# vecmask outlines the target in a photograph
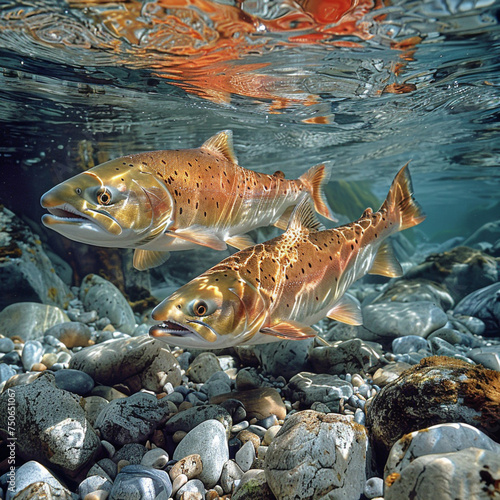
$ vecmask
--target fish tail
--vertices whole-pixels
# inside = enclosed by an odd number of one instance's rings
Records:
[[[408,162],[403,166],[394,179],[386,199],[379,211],[387,211],[392,220],[399,224],[399,230],[403,230],[419,224],[424,220],[426,216],[418,202],[414,199],[412,181],[408,167]]]
[[[327,183],[330,177],[330,170],[322,163],[311,168],[299,178],[310,194],[316,211],[323,216],[333,221],[337,221],[337,220],[327,202],[323,189],[324,184]]]

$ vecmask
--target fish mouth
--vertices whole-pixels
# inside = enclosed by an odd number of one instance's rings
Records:
[[[49,224],[60,223],[80,223],[86,221],[90,222],[94,222],[90,217],[84,214],[76,209],[71,205],[67,203],[63,203],[65,204],[54,207],[45,207],[51,215],[45,214],[42,218],[42,220],[45,225]]]
[[[194,335],[198,336],[197,332],[192,329],[181,324],[175,321],[168,320],[156,325],[152,326],[149,332],[151,336],[156,337],[171,336],[180,337],[184,337]]]

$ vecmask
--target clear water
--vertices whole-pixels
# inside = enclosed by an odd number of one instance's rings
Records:
[[[429,217],[416,233],[421,240],[439,243],[455,236],[467,237],[483,223],[500,218],[500,77],[500,5],[492,0],[441,0],[384,2],[365,0],[304,0],[298,3],[261,0],[246,0],[241,11],[230,2],[199,0],[107,2],[103,0],[0,0],[0,201],[13,211],[38,222],[42,212],[38,198],[55,183],[112,157],[148,150],[196,147],[217,131],[228,128],[234,131],[235,149],[241,165],[263,172],[281,171],[294,178],[316,163],[327,162],[333,164],[333,179],[361,185],[381,199],[399,168],[410,159],[415,192]]]

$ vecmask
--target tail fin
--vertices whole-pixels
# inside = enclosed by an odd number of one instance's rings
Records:
[[[336,223],[337,221],[332,211],[328,205],[323,190],[323,186],[328,180],[330,176],[330,169],[327,169],[324,164],[320,164],[311,168],[299,178],[309,192],[314,203],[315,210],[320,214]]]
[[[386,210],[395,221],[399,223],[399,230],[403,230],[412,227],[421,223],[426,217],[422,209],[418,203],[413,197],[413,190],[411,178],[407,162],[401,169],[395,177],[385,201],[381,207],[380,211]]]

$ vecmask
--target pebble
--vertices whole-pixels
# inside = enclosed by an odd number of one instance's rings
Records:
[[[382,497],[384,492],[384,482],[382,478],[378,477],[372,477],[366,481],[363,492],[366,498],[370,500],[378,497]]]
[[[195,383],[205,383],[213,375],[217,372],[222,370],[218,359],[216,355],[210,352],[203,352],[197,356],[186,371],[186,375]]]
[[[67,369],[63,369],[55,372],[55,381],[58,388],[84,396],[88,394],[93,389],[95,384],[93,379],[87,374],[79,370]]]
[[[229,458],[229,453],[226,435],[226,430],[222,424],[217,420],[212,419],[201,423],[187,434],[184,438],[178,445],[173,456],[174,460],[179,460],[194,453],[200,455],[203,468],[199,478],[207,488],[212,488],[217,482],[220,476],[223,465]]]
[[[220,484],[223,490],[223,492],[227,494],[232,493],[235,482],[236,481],[240,480],[244,473],[237,463],[233,460],[227,460],[222,469],[220,480]]]
[[[188,477],[184,474],[180,474],[174,477],[172,484],[172,494],[175,495],[180,488],[188,482]]]
[[[45,331],[44,336],[50,335],[64,344],[64,346],[68,348],[81,347],[85,347],[91,344],[92,335],[91,330],[87,325],[81,322],[73,321],[57,324]]]
[[[236,462],[243,472],[247,472],[251,468],[254,461],[256,457],[256,452],[254,444],[250,441],[248,441],[236,452],[235,459]]]
[[[14,346],[15,346],[14,342],[9,338],[0,338],[0,353],[9,353],[9,352],[14,350]]]
[[[4,363],[0,363],[0,384],[7,381],[16,374],[16,371],[9,365]]]
[[[96,491],[89,493],[83,497],[83,500],[106,500],[109,496],[109,492],[106,490],[96,490]]]
[[[413,335],[402,336],[404,337],[395,338],[392,342],[392,352],[395,354],[403,354],[413,352],[417,352],[422,349],[428,349],[428,345],[427,340],[419,336]]]
[[[245,420],[233,426],[231,430],[232,433],[236,433],[240,432],[240,431],[248,428],[250,424],[249,423],[249,422]]]
[[[237,372],[235,381],[236,389],[240,391],[248,390],[258,388],[260,387],[262,382],[259,374],[256,368],[252,367],[245,367]]]
[[[496,345],[494,346],[486,346],[470,350],[467,354],[468,357],[475,362],[482,364],[486,368],[494,370],[500,371],[500,345]]]
[[[79,484],[78,491],[79,495],[83,498],[87,495],[98,490],[110,492],[112,487],[112,483],[106,478],[98,475],[93,475],[85,479]]]
[[[141,461],[141,465],[148,467],[152,467],[156,469],[164,469],[169,460],[168,453],[164,450],[160,448],[155,448],[146,452]]]
[[[202,481],[198,479],[192,479],[183,485],[177,492],[175,496],[176,500],[200,500],[204,499],[205,495],[205,487]]]
[[[44,352],[44,348],[41,342],[37,340],[28,340],[24,345],[21,358],[23,366],[26,371],[30,371],[33,365],[41,362]]]
[[[273,494],[269,486],[267,479],[267,475],[265,471],[261,469],[253,469],[246,472],[238,482],[238,485],[234,493],[231,497],[231,500],[273,500],[276,498]]]
[[[113,462],[117,463],[121,461],[126,461],[131,464],[138,465],[147,465],[145,464],[141,464],[143,458],[147,452],[146,448],[143,444],[139,443],[132,443],[123,445],[113,456]]]
[[[179,475],[185,475],[188,479],[192,479],[196,477],[201,473],[203,469],[203,465],[201,457],[199,454],[191,454],[180,459],[174,464],[170,470],[169,474],[172,480],[174,479]]]
[[[158,498],[163,498],[168,499],[172,491],[172,484],[167,472],[140,465],[128,465],[122,469],[116,477],[109,496],[110,500],[154,500]]]
[[[174,434],[179,431],[187,433],[206,420],[218,420],[224,427],[228,435],[232,426],[232,419],[229,413],[223,406],[214,404],[209,404],[185,409],[182,411],[179,405],[179,412],[168,420],[164,428],[166,433]]]
[[[228,399],[237,399],[242,403],[247,413],[246,417],[249,421],[253,418],[262,419],[272,415],[276,415],[278,419],[284,419],[286,415],[286,409],[280,394],[277,390],[271,387],[260,387],[262,388],[244,391],[236,391],[222,395],[217,396],[211,399],[209,403],[219,404]]]
[[[273,440],[278,432],[280,431],[281,427],[280,425],[275,425],[267,429],[265,434],[264,435],[262,442],[263,445],[270,445]]]

